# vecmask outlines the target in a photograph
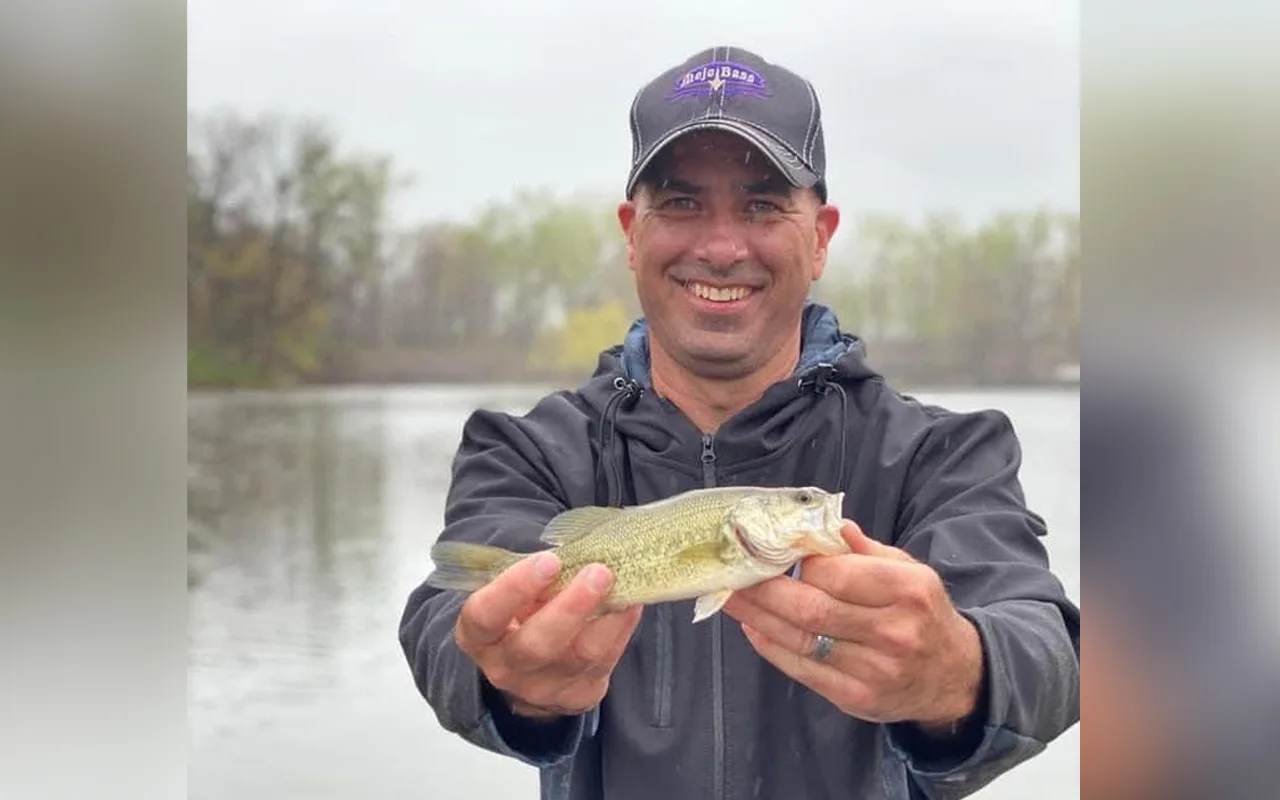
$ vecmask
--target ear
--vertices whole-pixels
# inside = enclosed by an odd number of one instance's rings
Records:
[[[827,204],[817,207],[815,218],[815,248],[813,262],[812,281],[818,281],[824,273],[831,239],[839,226],[840,218],[840,213],[837,206]]]
[[[627,245],[628,267],[634,272],[634,256],[635,252],[634,241],[635,222],[637,215],[637,204],[633,201],[624,201],[618,205],[617,216]]]

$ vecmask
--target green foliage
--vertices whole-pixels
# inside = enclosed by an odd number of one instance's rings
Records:
[[[324,381],[522,378],[580,375],[594,368],[600,351],[619,342],[639,310],[613,199],[558,196],[525,189],[493,202],[467,223],[428,222],[406,232],[391,229],[387,208],[404,181],[387,156],[344,153],[334,135],[316,122],[217,114],[193,120],[188,152],[188,262],[189,384],[193,386],[277,386]],[[940,382],[1034,380],[1076,357],[1079,323],[1079,225],[1075,216],[1038,212],[998,215],[971,229],[953,216],[936,215],[916,224],[882,215],[868,215],[848,234],[814,293],[835,307],[844,325],[868,341],[874,364],[892,377]]]
[[[530,355],[528,364],[536,370],[568,375],[589,376],[596,366],[601,352],[621,342],[633,319],[627,307],[616,299],[593,307],[577,308],[570,312],[561,326],[544,333]]]
[[[1079,225],[1075,216],[1039,210],[1023,214],[1003,213],[970,230],[953,216],[934,215],[916,226],[874,215],[864,219],[857,235],[866,257],[854,276],[823,291],[844,322],[888,354],[896,373],[917,379],[983,383],[1044,380],[1060,365],[1077,360],[1079,321]]]
[[[360,310],[380,293],[386,261],[384,251],[386,206],[397,180],[387,158],[341,155],[333,136],[320,125],[306,121],[291,124],[268,118],[250,121],[227,115],[194,121],[188,157],[188,300],[189,340],[199,355],[190,382],[200,381],[207,364],[236,365],[236,375],[259,375],[262,382],[278,385],[320,378],[339,353],[340,342],[370,340]]]
[[[188,384],[192,386],[228,388],[240,388],[260,386],[267,384],[270,377],[253,365],[227,356],[217,352],[206,343],[193,343],[188,346]]]

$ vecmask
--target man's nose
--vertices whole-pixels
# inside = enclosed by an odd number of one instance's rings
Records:
[[[710,217],[706,221],[695,249],[695,254],[699,261],[713,267],[730,267],[747,259],[748,251],[743,223],[732,214],[721,213]]]

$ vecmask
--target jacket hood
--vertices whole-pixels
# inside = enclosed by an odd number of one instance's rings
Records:
[[[648,324],[642,317],[633,323],[623,342],[601,353],[595,376],[577,393],[599,422],[597,442],[604,471],[622,464],[620,449],[639,448],[649,457],[680,467],[698,464],[713,441],[717,453],[735,463],[748,463],[772,455],[813,427],[810,412],[835,394],[841,416],[849,400],[846,388],[879,375],[866,364],[864,343],[856,336],[843,332],[832,309],[810,300],[803,309],[801,354],[792,380],[775,383],[754,403],[727,422],[712,436],[704,436],[674,404],[653,392],[650,369]],[[618,502],[623,483],[621,474],[604,475],[611,504]]]
[[[842,331],[835,313],[827,306],[811,300],[806,302],[802,314],[801,353],[795,372],[796,378],[811,371],[820,365],[832,365],[833,375],[845,379],[871,378],[877,374],[865,363],[865,344],[860,338]],[[602,352],[595,374],[596,377],[620,374],[626,380],[634,381],[647,390],[652,388],[650,370],[649,329],[647,319],[641,318],[633,322],[622,344]]]

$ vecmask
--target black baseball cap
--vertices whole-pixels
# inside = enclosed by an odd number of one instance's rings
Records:
[[[745,49],[719,45],[700,52],[668,69],[637,92],[631,108],[632,163],[625,194],[631,199],[641,174],[664,147],[688,131],[711,129],[725,130],[742,136],[763,152],[794,187],[815,189],[826,202],[825,149],[820,106],[815,88],[808,80]]]

